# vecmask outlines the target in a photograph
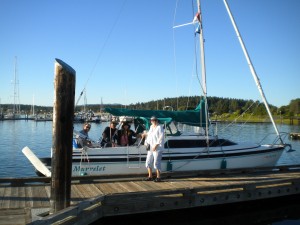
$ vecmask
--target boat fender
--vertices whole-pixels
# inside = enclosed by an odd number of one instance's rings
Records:
[[[221,162],[221,168],[219,169],[226,169],[227,167],[227,162],[225,158],[223,158]]]
[[[167,171],[172,171],[172,162],[170,159],[167,163]]]
[[[87,176],[88,175],[87,172],[82,172],[81,171],[80,176]]]
[[[77,145],[77,140],[75,139],[73,139],[73,148],[75,149],[79,148],[78,143]]]

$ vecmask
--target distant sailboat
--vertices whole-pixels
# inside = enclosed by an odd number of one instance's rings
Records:
[[[29,119],[35,119],[36,117],[35,111],[34,100],[34,94],[33,96],[33,101],[30,112],[31,112],[31,115],[28,116]]]
[[[1,97],[0,99],[0,120],[3,119],[3,110],[1,104]]]
[[[21,117],[20,108],[19,91],[19,83],[17,73],[17,57],[15,57],[14,70],[14,76],[13,83],[14,87],[13,94],[13,106],[12,110],[7,113],[4,117],[6,119],[17,119]]]
[[[100,118],[101,122],[106,122],[110,121],[111,117],[112,116],[108,113],[104,112],[103,103],[102,96],[101,98],[100,113]]]

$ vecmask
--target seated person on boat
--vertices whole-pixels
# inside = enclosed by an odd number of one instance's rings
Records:
[[[89,147],[93,147],[93,146],[90,140],[89,139],[88,132],[89,132],[91,128],[91,124],[87,123],[86,122],[83,126],[83,129],[80,131],[79,132],[76,137],[77,139],[77,147],[80,148],[84,147],[85,146]]]
[[[118,130],[118,134],[117,137],[118,137],[117,141],[118,145],[123,146],[128,146],[133,145],[136,140],[132,137],[136,137],[138,136],[134,131],[130,129],[130,126],[128,122],[124,122],[122,125],[122,126],[121,130]]]
[[[112,147],[116,146],[117,139],[118,133],[118,131],[116,127],[117,122],[115,121],[111,121],[109,126],[105,128],[102,134],[102,139],[101,146],[106,147]]]

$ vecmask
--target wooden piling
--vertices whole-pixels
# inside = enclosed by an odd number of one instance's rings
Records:
[[[74,69],[59,59],[55,59],[54,97],[53,118],[52,148],[52,176],[51,180],[50,213],[54,213],[65,208],[70,206],[71,192],[71,177],[72,155],[73,122],[74,112],[75,87],[76,73]]]

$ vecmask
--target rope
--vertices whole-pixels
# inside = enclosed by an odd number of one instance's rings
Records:
[[[176,81],[176,95],[178,96],[178,84],[177,69],[176,54],[175,33],[174,28],[173,30],[173,47],[174,63],[174,70]],[[175,22],[177,10],[178,1],[180,0],[177,0],[176,2],[174,14],[173,21],[173,27],[175,26]],[[177,111],[178,109],[178,98],[177,99]]]
[[[88,148],[84,147],[83,148],[81,154],[81,156],[79,168],[79,175],[82,175],[81,172],[82,167],[82,163],[83,161],[87,161],[89,166],[89,159],[88,154],[86,150]],[[83,174],[83,175],[87,175],[88,174]],[[87,166],[83,167],[86,168],[86,167]]]
[[[233,121],[226,126],[222,129],[221,128],[221,132],[222,132],[228,128],[230,126],[232,126],[232,124],[236,123],[239,118],[242,117],[243,117],[243,116],[246,112],[250,110],[251,107],[252,109],[252,106],[257,102],[253,102],[244,112]],[[241,127],[240,125],[240,129],[236,132],[239,132],[242,128],[250,119],[254,112],[253,111],[250,115],[250,116],[244,123],[243,122]],[[230,135],[233,136],[233,135],[234,134]]]
[[[87,80],[81,93],[76,103],[75,107],[76,107],[83,93],[84,92],[89,81],[94,72],[94,71],[100,60],[102,58],[103,52],[113,31],[116,26],[117,22],[118,22],[122,11],[123,11],[125,4],[128,1],[126,0],[125,0],[121,6],[120,11],[115,15],[117,15],[112,27],[109,32],[106,38],[102,47],[99,52],[94,65]]]

